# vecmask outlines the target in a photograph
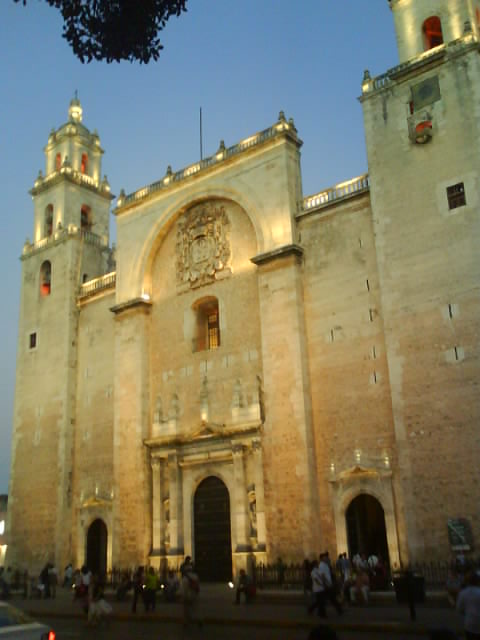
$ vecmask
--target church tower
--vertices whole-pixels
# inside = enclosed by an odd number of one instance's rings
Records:
[[[478,510],[479,495],[478,382],[480,375],[480,355],[478,338],[480,262],[478,255],[480,235],[478,166],[480,162],[480,58],[479,33],[480,3],[474,0],[390,0],[396,31],[400,65],[373,79],[367,70],[361,88],[370,179],[370,187],[392,403],[399,470],[395,490],[401,515],[398,525],[402,560],[427,560],[445,546],[447,528],[460,517],[477,530],[480,524]],[[460,459],[463,466],[447,482],[444,477],[456,467]]]
[[[73,459],[73,436],[76,422],[75,403],[77,376],[77,341],[78,319],[77,297],[81,283],[106,273],[111,257],[109,242],[109,213],[112,196],[106,177],[101,178],[101,158],[103,153],[98,134],[90,132],[82,123],[82,107],[76,96],[70,103],[67,122],[51,132],[45,150],[45,175],[40,171],[31,191],[34,209],[33,241],[26,240],[22,255],[22,279],[18,342],[11,474],[9,496],[9,563],[35,570],[49,560],[63,567],[71,558],[70,542]]]

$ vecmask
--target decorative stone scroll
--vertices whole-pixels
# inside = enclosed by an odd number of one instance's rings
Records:
[[[215,280],[230,274],[229,266],[231,255],[229,236],[230,223],[224,206],[213,202],[197,205],[188,211],[178,222],[176,247],[177,257],[177,286],[182,287],[189,287],[193,288],[208,284]]]

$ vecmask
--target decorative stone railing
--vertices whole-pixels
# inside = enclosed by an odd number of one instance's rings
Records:
[[[476,44],[478,47],[478,43],[471,29],[465,33],[462,37],[429,50],[414,58],[398,65],[390,69],[384,74],[371,78],[367,70],[362,83],[362,93],[364,95],[370,92],[382,89],[388,86],[400,75],[428,63],[441,58],[449,51],[459,46]]]
[[[51,235],[41,239],[35,243],[31,243],[27,240],[24,245],[22,253],[23,257],[36,253],[44,249],[57,243],[70,236],[75,236],[80,235],[86,243],[99,247],[108,247],[108,238],[105,236],[100,236],[90,231],[80,229],[80,228],[72,224],[65,228],[58,229]]]
[[[308,211],[331,203],[368,190],[369,188],[369,177],[367,173],[360,176],[333,186],[318,193],[304,198],[303,203],[303,212]]]
[[[221,140],[219,150],[215,154],[198,162],[188,166],[180,171],[173,172],[169,166],[166,174],[162,179],[144,187],[131,194],[126,195],[122,189],[117,201],[117,210],[122,208],[132,203],[139,201],[156,192],[166,188],[170,185],[188,178],[233,156],[241,153],[266,141],[286,132],[294,139],[297,140],[297,133],[292,118],[287,122],[283,113],[281,111],[278,120],[273,126],[247,138],[240,142],[230,147],[226,148]]]
[[[41,172],[40,172],[34,183],[34,188],[29,192],[34,195],[48,186],[49,184],[64,175],[77,184],[89,187],[101,192],[110,197],[112,197],[110,193],[110,186],[106,177],[101,181],[72,168],[69,164],[64,164],[61,168],[44,177]]]
[[[78,296],[81,299],[94,295],[104,290],[114,288],[116,284],[116,273],[115,271],[93,279],[86,282],[81,285]]]

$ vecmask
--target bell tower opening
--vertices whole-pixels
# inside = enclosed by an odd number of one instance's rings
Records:
[[[443,44],[444,43],[441,20],[438,16],[431,16],[425,20],[423,24],[424,46],[425,51],[432,49]]]

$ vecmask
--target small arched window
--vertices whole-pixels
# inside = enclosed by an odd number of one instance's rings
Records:
[[[40,292],[41,296],[49,296],[51,292],[51,265],[50,261],[46,261],[42,263],[40,270]]]
[[[196,302],[193,307],[196,317],[196,334],[193,341],[193,351],[200,351],[214,349],[220,347],[220,333],[219,310],[218,300],[214,297],[206,297]]]
[[[51,236],[53,233],[53,204],[48,204],[45,210],[44,223],[44,236],[47,237]]]
[[[84,231],[90,231],[92,227],[92,223],[91,208],[86,205],[82,205],[81,212],[81,229]]]
[[[60,171],[61,167],[61,162],[62,164],[61,158],[61,154],[59,153],[56,154],[55,163],[55,167],[56,171]]]
[[[425,50],[429,50],[443,44],[443,35],[441,21],[438,16],[431,16],[424,21],[423,26],[424,42],[424,46]]]
[[[88,155],[85,153],[83,153],[81,157],[81,173],[83,174],[87,174],[88,172]]]

